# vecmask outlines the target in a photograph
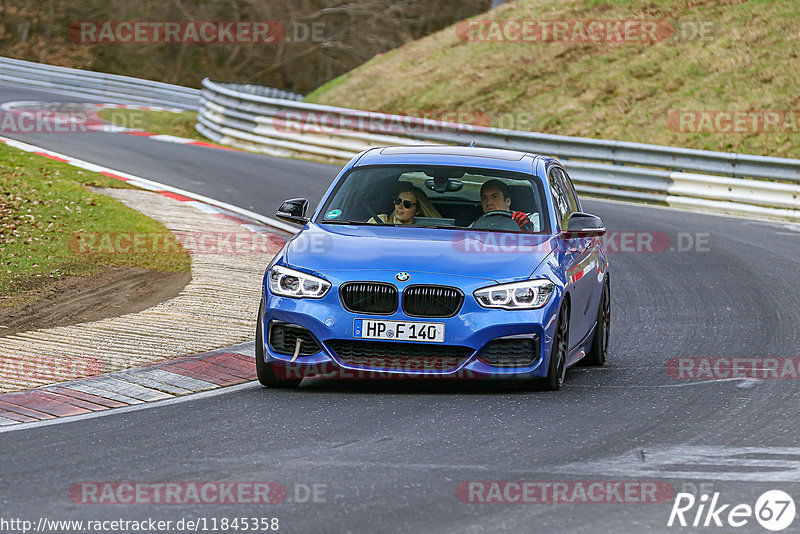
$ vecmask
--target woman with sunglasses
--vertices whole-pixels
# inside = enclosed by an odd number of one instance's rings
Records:
[[[379,214],[378,217],[381,222],[389,224],[412,224],[415,217],[423,215],[433,217],[439,217],[438,211],[432,205],[423,191],[407,182],[400,182],[393,196],[394,209],[391,214]],[[377,223],[376,218],[371,218],[367,223]]]

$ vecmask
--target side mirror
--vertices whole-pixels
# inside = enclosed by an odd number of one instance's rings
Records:
[[[276,213],[277,217],[286,221],[301,224],[306,224],[309,220],[309,218],[305,216],[308,209],[309,201],[304,198],[297,198],[293,199],[290,199],[283,202]]]
[[[564,237],[568,239],[586,237],[600,237],[606,233],[605,225],[599,217],[589,214],[581,212],[575,212],[570,215],[568,221],[567,228],[564,232]]]

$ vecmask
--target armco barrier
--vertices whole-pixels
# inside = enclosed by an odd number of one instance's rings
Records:
[[[101,98],[107,103],[133,104],[172,107],[190,110],[197,110],[200,102],[200,90],[154,81],[77,69],[68,68],[0,57],[0,82],[13,83],[74,96],[92,97]]]
[[[272,88],[246,84],[218,83],[205,78],[202,91],[165,83],[4,58],[0,58],[0,81],[20,84],[73,95],[98,97],[107,102],[165,106],[199,110],[197,130],[214,141],[281,156],[299,156],[341,162],[370,147],[403,144],[433,143],[466,145],[474,141],[478,146],[516,149],[560,157],[580,192],[604,197],[658,203],[713,212],[800,222],[800,160],[718,152],[482,127],[472,128],[425,119],[404,117],[402,123],[419,126],[395,135],[369,129],[353,130],[321,129],[312,133],[294,130],[278,123],[288,114],[299,117],[309,114],[326,115],[336,124],[386,122],[397,116],[365,111],[303,103],[301,95]]]
[[[294,131],[286,126],[285,117],[325,116],[334,124],[357,124],[390,123],[393,116],[372,112],[305,103],[271,96],[266,88],[255,90],[248,86],[220,83],[204,79],[197,130],[214,141],[281,156],[309,156],[334,162],[342,162],[370,147],[397,144],[433,143],[466,145],[474,141],[478,146],[514,149],[556,156],[562,160],[580,193],[606,197],[658,203],[726,214],[762,217],[800,222],[800,160],[718,152],[626,142],[564,136],[482,127],[473,128],[405,116],[402,123],[419,126],[405,130],[402,136],[376,132],[368,127],[361,130],[311,128],[312,132]]]

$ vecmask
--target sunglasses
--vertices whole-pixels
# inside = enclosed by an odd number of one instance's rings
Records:
[[[396,196],[393,200],[395,205],[399,205],[401,204],[401,202],[404,207],[404,208],[409,209],[416,205],[418,203],[407,200],[402,199]]]

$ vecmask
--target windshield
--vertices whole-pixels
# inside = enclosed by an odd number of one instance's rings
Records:
[[[333,224],[407,226],[511,232],[542,233],[551,230],[541,181],[536,176],[507,171],[461,167],[416,165],[412,166],[372,166],[355,168],[342,178],[315,221],[320,224]]]

